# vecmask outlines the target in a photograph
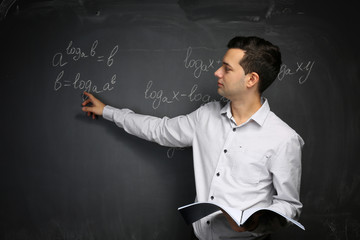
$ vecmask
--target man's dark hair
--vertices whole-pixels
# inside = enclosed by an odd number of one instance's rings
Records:
[[[246,52],[239,64],[242,66],[246,74],[253,72],[255,72],[260,76],[259,85],[259,92],[262,93],[268,88],[277,77],[282,63],[281,58],[281,54],[279,48],[271,43],[261,38],[253,36],[247,37],[237,36],[230,40],[227,46],[229,49],[234,48],[240,49]]]

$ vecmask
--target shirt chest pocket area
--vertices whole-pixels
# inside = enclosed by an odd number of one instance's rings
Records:
[[[269,174],[267,168],[267,160],[269,159],[269,155],[268,155],[263,152],[253,150],[239,146],[237,147],[233,147],[228,150],[227,155],[231,164],[231,175],[238,180],[239,180],[244,184],[256,184],[265,179],[269,177]]]

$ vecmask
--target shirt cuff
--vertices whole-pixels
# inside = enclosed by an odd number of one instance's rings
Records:
[[[115,108],[108,105],[106,105],[103,110],[103,115],[102,113],[103,118],[110,121],[114,121],[113,118]]]
[[[103,114],[102,115],[104,119],[114,122],[116,125],[122,128],[124,128],[125,116],[129,113],[133,113],[133,111],[129,109],[118,109],[108,105],[106,105],[103,110]]]

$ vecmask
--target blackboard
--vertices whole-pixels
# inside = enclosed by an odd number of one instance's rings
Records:
[[[170,117],[188,113],[208,101],[221,100],[216,93],[216,80],[213,73],[219,67],[229,39],[237,35],[256,35],[267,39],[282,48],[283,62],[280,74],[274,83],[264,94],[269,100],[271,109],[297,131],[306,142],[303,154],[303,176],[301,194],[304,209],[300,220],[308,230],[303,231],[290,227],[274,235],[272,239],[360,239],[360,191],[359,154],[360,116],[357,102],[359,90],[359,50],[355,7],[345,1],[255,1],[234,0],[220,1],[160,1],[2,1],[0,7],[1,124],[0,199],[0,239],[190,239],[191,227],[186,225],[176,209],[193,201],[195,195],[191,148],[179,149],[165,148],[128,135],[111,123],[100,118],[93,122],[81,112],[82,91],[88,90],[110,105],[130,108],[139,113]]]

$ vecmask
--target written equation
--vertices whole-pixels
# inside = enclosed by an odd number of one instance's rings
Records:
[[[296,62],[296,66],[292,68],[288,67],[285,63],[281,66],[280,71],[277,77],[277,79],[281,81],[285,79],[290,76],[292,76],[297,80],[300,85],[305,83],[308,79],[315,63],[315,61],[310,61],[306,62]]]
[[[154,89],[153,85],[154,81],[148,81],[145,88],[144,96],[146,100],[151,101],[153,110],[164,104],[171,104],[182,101],[197,102],[204,104],[211,101],[215,101],[218,99],[214,99],[207,93],[200,92],[200,83],[194,84],[189,90],[174,90],[166,91],[162,89]],[[208,58],[194,57],[193,51],[193,47],[188,47],[184,55],[183,65],[186,70],[191,72],[195,80],[199,80],[204,72],[215,72],[222,64],[222,60],[215,60],[215,58]],[[280,71],[277,77],[277,80],[282,81],[286,79],[295,79],[301,85],[305,83],[309,78],[315,63],[315,61],[309,61],[305,62],[297,62],[292,68],[285,64],[282,64]],[[227,101],[223,97],[219,101]]]
[[[205,93],[205,94],[198,91],[198,84],[194,84],[189,90],[183,92],[178,90],[165,91],[161,89],[153,89],[153,81],[149,81],[147,84],[145,92],[145,99],[146,99],[152,102],[152,107],[153,109],[157,109],[162,104],[169,104],[186,100],[190,102],[198,102],[202,104],[212,101],[214,101],[217,99],[212,99],[210,95]],[[219,99],[224,101],[224,98]]]
[[[222,61],[219,60],[215,61],[215,59],[211,58],[208,59],[194,58],[191,57],[193,49],[192,47],[188,47],[187,51],[186,52],[186,56],[184,60],[184,67],[193,71],[193,75],[195,78],[199,78],[203,72],[215,71],[219,66],[220,62],[222,65]],[[216,65],[217,63],[217,66],[213,66]]]
[[[198,58],[192,56],[193,52],[193,48],[188,46],[186,53],[184,61],[184,67],[192,71],[193,75],[196,79],[200,78],[203,72],[216,72],[217,68],[221,66],[222,62],[221,60],[215,60],[214,58],[210,58],[206,59]],[[277,77],[278,80],[281,81],[291,76],[292,79],[296,79],[299,84],[304,84],[308,79],[311,73],[315,63],[315,61],[311,61],[304,62],[298,62],[292,67],[286,64],[282,64],[280,71]]]
[[[93,65],[90,66],[98,65],[99,70],[110,69],[115,61],[115,57],[118,51],[118,45],[116,45],[103,54],[100,54],[98,50],[99,41],[95,40],[91,45],[84,48],[77,46],[71,40],[64,49],[54,54],[52,58],[51,65],[54,68],[58,70],[54,81],[53,88],[54,91],[58,91],[64,88],[71,88],[83,91],[97,93],[101,93],[107,91],[111,91],[114,89],[116,82],[116,73],[113,73],[109,79],[90,79],[85,76],[87,73],[82,73],[79,71],[69,71],[69,64],[74,69],[79,69],[74,66],[78,63],[85,62]]]
[[[176,90],[166,91],[162,89],[154,89],[153,85],[154,81],[148,81],[145,90],[144,95],[145,99],[152,102],[152,108],[155,109],[159,108],[163,104],[170,104],[181,101],[198,102],[201,104],[204,104],[211,101],[216,101],[216,99],[211,98],[210,94],[201,92],[199,90],[199,84],[195,84],[190,88],[186,90]],[[191,72],[197,82],[204,72],[215,72],[218,67],[223,63],[219,60],[215,60],[215,58],[203,58],[194,56],[192,47],[188,47],[184,55],[183,65],[186,70]],[[220,101],[225,99],[221,97]]]

